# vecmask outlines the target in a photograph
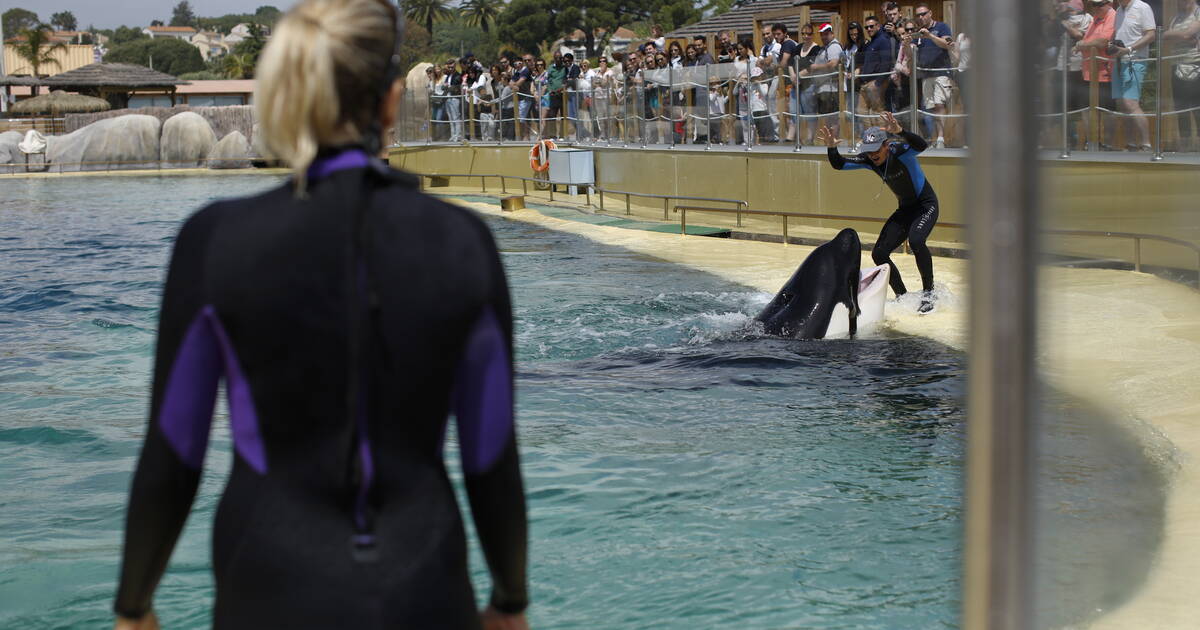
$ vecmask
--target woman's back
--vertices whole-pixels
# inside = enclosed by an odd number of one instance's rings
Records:
[[[151,602],[199,485],[219,382],[226,382],[235,458],[214,522],[215,627],[473,628],[481,625],[468,572],[464,526],[442,459],[447,415],[456,416],[464,481],[475,525],[493,580],[489,617],[522,626],[526,599],[526,519],[513,418],[511,308],[500,258],[486,225],[472,214],[419,193],[416,180],[372,158],[400,103],[400,17],[394,5],[374,0],[305,0],[283,18],[259,65],[256,108],[268,149],[287,158],[296,173],[288,184],[257,197],[217,202],[191,216],[177,237],[164,290],[146,437],[130,493],[121,580],[115,605],[120,627],[154,627]]]

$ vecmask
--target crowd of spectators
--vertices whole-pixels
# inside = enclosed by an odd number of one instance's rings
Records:
[[[916,3],[911,19],[903,16],[897,2],[883,2],[879,14],[848,23],[846,42],[839,41],[832,24],[802,24],[795,39],[784,24],[764,25],[761,44],[723,32],[685,42],[666,39],[656,25],[651,38],[633,50],[592,61],[556,51],[549,61],[530,55],[506,54],[488,68],[471,54],[428,69],[431,135],[434,140],[534,140],[542,138],[660,143],[759,143],[814,144],[815,131],[823,124],[852,138],[881,111],[908,114],[916,104],[922,133],[937,148],[947,146],[947,122],[962,117],[962,99],[969,76],[971,39],[935,19],[929,3]],[[1072,145],[1080,143],[1081,109],[1088,107],[1093,56],[1100,89],[1099,106],[1107,111],[1099,149],[1109,149],[1118,122],[1126,123],[1127,150],[1149,149],[1149,126],[1141,103],[1150,49],[1155,39],[1155,14],[1143,0],[1049,0],[1046,4],[1046,73],[1069,87],[1067,108],[1075,114],[1069,126]],[[1165,0],[1179,3],[1178,14],[1162,36],[1171,55],[1175,109],[1186,110],[1200,105],[1200,0]],[[1198,148],[1190,111],[1181,117],[1181,148]],[[1048,101],[1061,109],[1061,90],[1047,86]],[[852,117],[854,129],[839,130],[840,112]]]

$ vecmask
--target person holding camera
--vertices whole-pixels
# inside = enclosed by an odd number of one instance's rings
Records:
[[[1127,143],[1126,148],[1135,151],[1150,151],[1154,149],[1149,142],[1149,124],[1140,105],[1141,85],[1145,78],[1150,44],[1156,39],[1156,22],[1152,8],[1142,0],[1117,0],[1114,40],[1109,48],[1110,56],[1115,56],[1112,78],[1112,95],[1122,113],[1127,114],[1128,124],[1133,142]]]
[[[935,131],[934,148],[944,148],[944,115],[953,95],[954,85],[949,76],[949,70],[951,63],[949,52],[953,39],[950,28],[945,24],[935,20],[929,3],[921,2],[916,5],[915,13],[918,31],[914,34],[917,50],[916,57],[920,82],[922,109],[933,112],[932,120]],[[927,118],[925,128],[929,127]]]
[[[1086,7],[1093,20],[1082,38],[1072,49],[1081,52],[1083,63],[1082,69],[1083,79],[1088,82],[1100,82],[1098,106],[1110,110],[1114,108],[1113,92],[1111,86],[1111,64],[1107,55],[1115,30],[1116,13],[1111,6],[1111,0],[1088,0]],[[1102,151],[1114,149],[1103,141],[1112,139],[1113,117],[1104,117],[1104,138],[1100,140],[1099,147]]]

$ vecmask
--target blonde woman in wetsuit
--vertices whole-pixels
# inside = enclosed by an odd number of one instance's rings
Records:
[[[306,0],[284,15],[259,64],[256,107],[265,140],[274,154],[286,157],[295,171],[290,181],[256,197],[216,202],[190,217],[177,236],[163,293],[148,426],[130,492],[120,581],[115,603],[118,629],[157,629],[152,599],[189,512],[200,481],[218,383],[225,380],[235,458],[213,523],[214,628],[353,628],[526,629],[526,515],[513,415],[512,319],[505,274],[489,229],[476,215],[419,193],[416,179],[375,159],[401,95],[399,14],[386,0]],[[470,580],[463,520],[443,461],[442,446],[449,414],[455,415],[466,490],[493,587],[482,615]]]

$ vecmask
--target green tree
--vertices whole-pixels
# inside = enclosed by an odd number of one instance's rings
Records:
[[[264,5],[257,8],[253,17],[255,22],[268,26],[273,28],[276,23],[282,16],[282,12],[276,7],[269,5]]]
[[[496,22],[500,39],[526,51],[537,52],[543,44],[579,29],[584,33],[587,56],[593,56],[606,42],[597,42],[595,36],[598,29],[604,29],[606,39],[619,28],[643,20],[663,18],[663,25],[669,30],[698,19],[700,14],[691,0],[589,0],[585,6],[576,0],[512,0]]]
[[[11,38],[24,29],[28,29],[33,28],[40,24],[40,19],[36,13],[22,8],[13,8],[4,12],[0,17],[0,21],[2,21],[5,37]]]
[[[737,0],[710,0],[701,6],[701,12],[712,16],[719,15],[727,12],[737,4]]]
[[[109,46],[113,47],[133,41],[141,39],[147,39],[150,37],[140,29],[135,27],[120,26],[109,35]]]
[[[146,38],[137,40],[116,46],[105,55],[104,61],[108,63],[126,63],[150,67],[152,57],[154,70],[177,76],[190,72],[197,72],[205,70],[205,64],[198,49],[184,41],[172,38]]]
[[[457,57],[466,52],[473,52],[479,60],[485,63],[489,63],[498,57],[499,49],[499,41],[495,34],[483,31],[468,23],[468,18],[461,15],[453,19],[441,22],[432,37],[433,49],[438,56],[439,61],[443,61],[447,57]]]
[[[497,18],[504,8],[503,0],[465,0],[460,6],[460,12],[467,20],[467,24],[480,27],[484,33],[489,33],[489,24],[494,24]]]
[[[405,16],[423,25],[427,32],[432,33],[434,21],[439,21],[450,17],[452,13],[443,0],[409,0],[404,4]]]
[[[160,20],[151,20],[150,26],[154,27],[155,26],[160,27],[164,26],[164,23]]]
[[[62,11],[51,15],[50,24],[63,31],[75,31],[77,28],[77,20],[71,11]]]
[[[196,22],[196,17],[188,0],[182,0],[174,7],[172,18],[168,26],[194,26]]]
[[[701,13],[690,0],[675,0],[671,2],[661,2],[652,15],[654,22],[661,25],[666,33],[697,21],[702,17]]]
[[[511,0],[506,10],[502,13],[497,22],[497,33],[501,41],[510,43],[523,52],[538,53],[543,44],[557,36],[558,32],[556,21],[558,4],[557,0]]]
[[[245,79],[252,78],[256,65],[256,61],[250,54],[235,54],[231,53],[224,58],[224,77],[231,79]]]
[[[40,76],[42,67],[47,66],[61,67],[60,62],[54,57],[54,53],[61,50],[65,51],[67,47],[62,42],[50,41],[50,25],[40,23],[31,28],[24,28],[17,33],[23,40],[12,45],[18,57],[28,62],[32,70],[31,75],[35,77]],[[35,96],[38,92],[38,86],[33,86],[32,91]]]
[[[431,56],[432,52],[431,35],[425,28],[407,17],[404,35],[400,50],[400,66],[405,74],[418,62]]]

